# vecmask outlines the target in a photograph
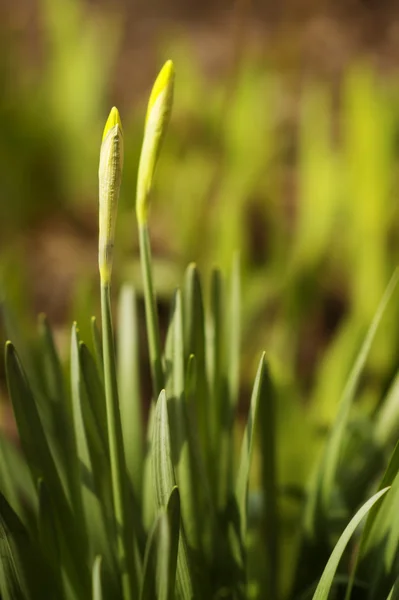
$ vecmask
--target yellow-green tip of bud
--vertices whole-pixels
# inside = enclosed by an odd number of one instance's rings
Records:
[[[105,138],[109,130],[110,130],[117,125],[118,125],[121,130],[122,130],[122,125],[118,109],[114,106],[111,110],[106,123],[103,134],[102,140],[103,142]]]
[[[111,278],[116,219],[123,164],[123,131],[118,110],[114,107],[111,111],[105,126],[101,146],[99,172],[99,266],[101,283],[109,283]]]
[[[139,166],[137,184],[136,212],[139,225],[145,225],[148,219],[149,195],[152,185],[155,170],[163,139],[165,135],[171,112],[173,102],[174,82],[175,72],[173,62],[169,59],[164,65],[159,74],[153,86],[149,101],[146,115],[144,136]]]
[[[175,73],[173,61],[169,59],[164,65],[161,70],[153,86],[148,104],[146,116],[146,124],[150,116],[151,112],[161,94],[165,92],[167,96],[173,95],[173,89]],[[170,104],[173,98],[169,98],[169,102]]]

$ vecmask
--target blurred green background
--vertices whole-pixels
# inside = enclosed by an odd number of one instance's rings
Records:
[[[160,293],[167,299],[188,262],[194,260],[206,271],[215,263],[227,269],[234,251],[241,250],[243,279],[243,373],[264,346],[285,379],[297,381],[303,399],[317,398],[321,419],[329,421],[351,357],[397,261],[399,114],[399,88],[396,65],[399,54],[399,22],[394,3],[287,1],[278,8],[274,4],[239,0],[235,2],[86,2],[82,0],[46,0],[3,2],[1,23],[0,174],[0,240],[2,281],[18,310],[45,311],[60,328],[85,310],[96,287],[97,169],[101,130],[111,105],[119,106],[125,127],[126,153],[116,261],[119,278],[133,278],[140,288],[137,266],[137,243],[134,216],[134,191],[146,99],[152,80],[166,57],[176,62],[177,80],[173,116],[154,191],[151,227]],[[370,376],[377,388],[383,374],[391,370],[396,319],[374,352]]]
[[[158,68],[168,56],[176,62],[177,80],[173,117],[154,191],[151,228],[157,265],[157,284],[166,299],[180,280],[182,269],[191,260],[207,271],[214,263],[228,269],[234,250],[242,251],[244,373],[264,346],[286,380],[296,380],[304,399],[316,397],[321,419],[329,421],[351,357],[397,261],[399,114],[399,89],[395,64],[399,55],[399,25],[393,4],[365,2],[335,3],[293,0],[280,5],[240,0],[234,2],[86,2],[82,0],[27,0],[16,3],[5,2],[1,22],[1,43],[0,230],[1,265],[5,287],[18,310],[44,311],[61,328],[87,308],[96,289],[97,169],[100,136],[110,105],[119,106],[125,127],[126,153],[116,261],[119,278],[133,278],[139,286],[134,208],[135,182],[147,93]],[[389,327],[375,352],[371,375],[377,387],[383,373],[391,369],[396,327]]]
[[[303,485],[312,469],[322,439],[331,424],[352,360],[399,258],[399,11],[394,2],[381,0],[347,1],[287,0],[283,2],[150,0],[110,2],[75,0],[0,1],[0,285],[26,338],[32,333],[37,312],[46,312],[56,329],[60,349],[66,358],[71,319],[78,321],[84,338],[92,312],[98,314],[97,239],[97,170],[102,129],[112,104],[120,109],[125,132],[125,164],[117,234],[115,294],[123,280],[130,279],[141,289],[134,207],[136,177],[147,95],[159,68],[168,57],[174,60],[177,74],[173,115],[159,166],[152,202],[151,229],[161,321],[166,324],[169,300],[188,263],[195,260],[206,276],[215,264],[228,271],[235,251],[240,250],[242,275],[242,406],[244,410],[259,353],[265,349],[279,386],[279,479],[282,485]],[[396,371],[399,341],[399,298],[394,299],[372,350],[355,407],[364,418],[371,420]],[[5,399],[3,366],[0,367],[0,396]],[[392,422],[392,442],[396,439],[399,427]],[[148,387],[144,378],[143,395],[148,400]]]
[[[187,263],[195,260],[206,273],[215,263],[228,270],[234,251],[241,251],[243,286],[243,387],[251,377],[257,355],[265,347],[282,381],[295,390],[322,427],[330,423],[353,354],[398,260],[398,213],[399,85],[397,74],[399,51],[399,13],[390,2],[325,2],[290,0],[280,5],[242,0],[234,2],[86,2],[82,0],[42,0],[13,3],[3,0],[1,24],[0,246],[2,284],[25,328],[35,313],[45,311],[63,336],[71,319],[91,312],[97,285],[97,169],[101,131],[111,105],[119,107],[125,127],[126,152],[116,260],[118,280],[132,278],[140,289],[134,209],[135,183],[147,96],[153,79],[163,61],[170,56],[176,63],[177,79],[173,117],[159,169],[153,199],[151,226],[160,301],[168,300]],[[394,310],[371,359],[366,398],[371,411],[388,376],[393,372],[399,314]]]

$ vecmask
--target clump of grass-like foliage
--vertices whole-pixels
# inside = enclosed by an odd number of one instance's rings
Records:
[[[239,457],[235,462],[235,424],[238,398],[240,285],[238,264],[235,260],[228,286],[218,269],[211,273],[209,310],[205,310],[201,279],[195,264],[188,267],[182,286],[174,295],[165,347],[162,351],[153,284],[148,226],[149,199],[155,168],[172,105],[174,70],[169,60],[158,77],[149,101],[139,170],[136,202],[153,396],[147,428],[143,424],[139,380],[138,324],[134,289],[128,284],[121,290],[118,317],[118,347],[115,353],[110,297],[115,224],[123,163],[123,133],[118,111],[112,109],[104,131],[100,160],[99,258],[102,336],[93,318],[91,348],[81,339],[77,325],[72,326],[69,386],[66,381],[46,317],[39,319],[38,353],[32,356],[21,348],[21,359],[11,341],[6,344],[6,376],[23,453],[18,452],[4,436],[0,438],[0,589],[2,599],[147,600],[247,598],[277,600],[284,596],[324,600],[332,596],[376,600],[398,598],[399,500],[399,450],[396,446],[381,481],[376,484],[384,465],[384,432],[392,430],[390,421],[396,417],[396,396],[391,394],[379,410],[376,432],[351,446],[349,416],[356,389],[372,340],[399,277],[393,276],[350,375],[320,463],[304,496],[294,579],[290,590],[280,583],[280,501],[285,491],[280,490],[277,472],[276,395],[265,356],[260,357]],[[258,508],[248,497],[249,474],[257,429],[260,444],[261,504]],[[355,560],[349,542],[359,522],[367,515]],[[342,557],[342,574],[336,575]]]

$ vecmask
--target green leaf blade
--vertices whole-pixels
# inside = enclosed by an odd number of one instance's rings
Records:
[[[127,466],[134,492],[138,498],[141,488],[144,455],[143,434],[143,419],[140,392],[139,338],[136,294],[132,286],[125,284],[120,293],[118,317],[118,378],[122,429]]]
[[[378,328],[399,281],[399,269],[397,269],[393,275],[388,285],[381,301],[378,307],[350,374],[343,392],[338,411],[331,435],[328,441],[322,466],[323,474],[321,482],[321,500],[326,511],[331,496],[335,482],[335,478],[340,456],[343,438],[350,411],[357,386]]]
[[[102,556],[97,556],[94,562],[92,572],[92,600],[103,600],[102,575]]]
[[[211,456],[207,456],[210,450],[210,398],[206,366],[205,316],[204,311],[203,295],[201,281],[198,269],[195,264],[190,264],[186,271],[184,285],[184,300],[185,356],[186,364],[191,355],[195,356],[196,366],[196,401],[195,408],[202,454],[205,458],[206,462],[211,461]]]
[[[260,360],[255,380],[251,399],[250,410],[242,444],[240,460],[236,479],[235,490],[235,494],[239,510],[242,536],[245,540],[247,517],[247,501],[248,485],[251,461],[253,452],[256,424],[257,424],[259,403],[263,401],[267,402],[268,398],[263,398],[263,385],[266,369],[265,354],[263,353]]]
[[[328,600],[328,597],[339,562],[350,539],[355,530],[363,518],[374,505],[390,488],[386,488],[379,491],[361,507],[345,529],[337,543],[332,553],[323,573],[313,596],[313,600]]]
[[[152,450],[152,464],[155,489],[155,497],[158,510],[162,510],[166,507],[171,493],[176,486],[176,482],[173,464],[167,400],[165,391],[162,391],[158,399],[155,411],[155,415]],[[186,539],[183,527],[181,525],[177,564],[177,570],[176,587],[178,596],[184,600],[188,600],[194,597],[194,589]]]

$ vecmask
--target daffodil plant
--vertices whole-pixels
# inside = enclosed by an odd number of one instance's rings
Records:
[[[201,277],[195,264],[189,265],[182,285],[174,294],[166,340],[162,347],[152,272],[149,221],[150,197],[156,168],[172,107],[174,86],[174,65],[168,60],[156,80],[148,104],[137,182],[136,208],[152,386],[150,417],[144,426],[140,388],[139,343],[136,294],[129,282],[121,288],[117,328],[113,327],[110,295],[118,202],[124,160],[123,131],[118,109],[113,108],[105,125],[100,152],[99,181],[99,264],[101,307],[101,329],[92,317],[92,341],[82,341],[77,323],[72,325],[69,385],[65,376],[49,323],[43,315],[39,320],[37,343],[40,351],[34,355],[8,341],[5,358],[7,383],[20,439],[19,449],[4,434],[0,438],[0,591],[2,600],[192,600],[314,598],[362,598],[377,600],[398,598],[399,523],[396,509],[399,498],[399,446],[387,464],[370,461],[363,475],[362,501],[353,507],[347,500],[352,488],[342,484],[341,465],[345,461],[351,409],[362,370],[379,323],[399,279],[395,273],[350,374],[328,442],[307,490],[300,491],[302,515],[296,524],[298,533],[292,581],[283,581],[280,536],[287,493],[279,484],[278,427],[279,389],[273,385],[266,353],[261,356],[255,377],[245,427],[239,427],[238,410],[240,336],[240,300],[239,267],[236,258],[227,281],[216,268],[211,274],[209,303],[203,297]],[[257,490],[249,490],[252,457],[258,452]],[[1,307],[10,338],[20,339],[8,316],[7,305]],[[381,409],[380,425],[392,411],[391,395]],[[367,519],[356,545],[351,538],[363,517]],[[239,430],[243,432],[240,452],[236,452]],[[346,522],[337,520],[337,505]]]

